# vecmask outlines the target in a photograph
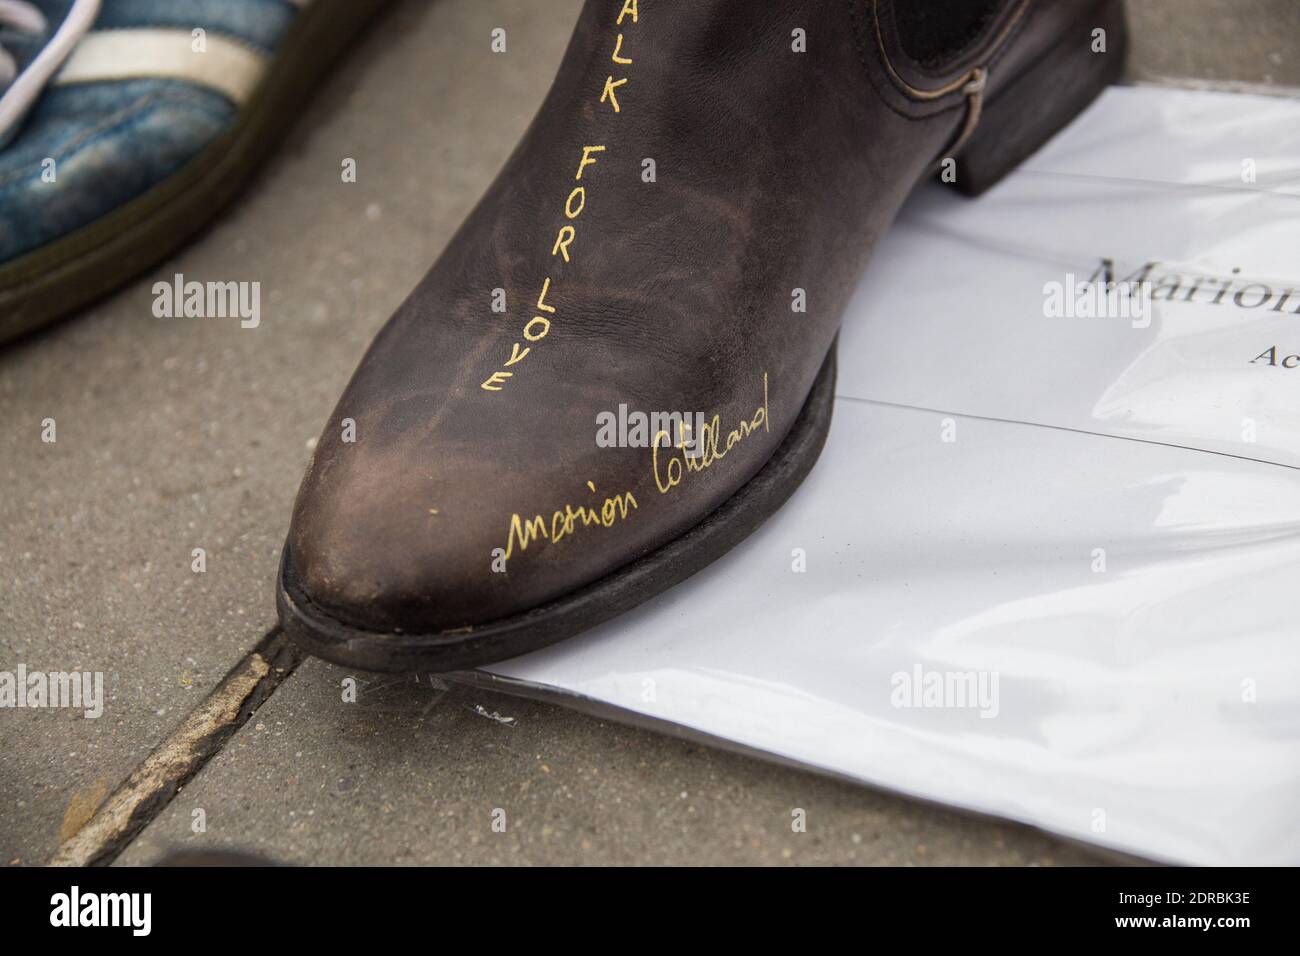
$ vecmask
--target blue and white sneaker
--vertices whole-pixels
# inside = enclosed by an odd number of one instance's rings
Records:
[[[30,108],[94,22],[99,12],[100,0],[0,0],[0,145],[7,143]]]
[[[326,67],[389,0],[0,0],[0,343],[70,313],[156,264],[201,228],[236,194],[313,90]]]

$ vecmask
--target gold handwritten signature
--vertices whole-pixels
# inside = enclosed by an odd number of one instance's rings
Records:
[[[693,447],[688,450],[684,437],[678,445],[672,446],[670,432],[660,429],[652,444],[652,471],[658,492],[665,494],[682,482],[687,474],[705,470],[722,460],[739,444],[758,431],[770,432],[768,373],[763,374],[763,399],[752,415],[724,434],[718,413],[702,425]],[[556,545],[583,528],[610,528],[620,521],[626,521],[632,511],[640,506],[631,490],[606,497],[598,506],[569,503],[553,511],[549,522],[540,512],[527,519],[519,513],[512,514],[502,556],[508,561],[517,550],[521,552],[541,540]],[[598,493],[595,484],[587,480],[586,485],[592,494]],[[660,451],[669,450],[661,469]]]
[[[549,525],[540,513],[529,520],[517,513],[512,515],[504,555],[506,561],[511,557],[517,544],[520,551],[526,550],[530,544],[545,538],[552,544],[557,544],[576,531],[591,526],[608,528],[620,520],[626,520],[630,511],[639,507],[631,490],[606,498],[599,508],[569,503],[553,512]],[[597,492],[593,482],[588,481],[587,485],[593,494]]]
[[[652,469],[657,488],[662,495],[680,484],[686,474],[705,470],[724,458],[738,444],[760,429],[770,433],[768,405],[768,374],[763,374],[763,400],[750,419],[742,421],[723,438],[719,415],[715,414],[710,421],[701,426],[693,454],[688,454],[684,444],[673,446],[668,432],[660,430],[652,443]],[[661,475],[659,453],[662,446],[671,450]],[[661,443],[661,437],[670,440]]]

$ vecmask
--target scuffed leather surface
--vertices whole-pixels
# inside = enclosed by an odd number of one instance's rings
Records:
[[[843,309],[873,247],[912,188],[939,156],[965,114],[962,98],[902,110],[883,93],[878,51],[860,44],[853,24],[871,5],[841,2],[755,3],[744,0],[640,4],[638,22],[615,27],[622,0],[589,0],[545,104],[512,157],[435,265],[374,341],[323,432],[297,501],[289,541],[295,574],[314,603],[347,622],[374,630],[437,631],[481,624],[522,612],[598,579],[688,530],[760,470],[794,420],[832,341]],[[728,430],[762,404],[764,372],[768,375],[770,430],[754,433],[706,471],[691,473],[665,495],[657,490],[649,448],[597,448],[596,415],[618,409],[706,412]],[[491,571],[493,548],[505,548],[512,514],[532,517],[630,491],[639,506],[611,527],[580,528],[560,543],[542,540],[513,555],[504,574]],[[567,264],[550,254],[585,144],[608,147],[582,175],[587,195]],[[548,274],[552,329],[541,342],[523,342],[521,334]],[[533,348],[499,393],[479,386],[508,359],[515,341]],[[617,92],[619,114],[598,99],[608,74],[630,78]],[[806,30],[808,53],[791,52],[791,30]],[[508,313],[491,312],[491,292],[506,289]],[[642,183],[641,161],[655,159],[658,182]],[[610,63],[618,32],[631,66]],[[356,443],[341,442],[341,421],[356,419]],[[791,312],[794,288],[806,289],[807,313]]]

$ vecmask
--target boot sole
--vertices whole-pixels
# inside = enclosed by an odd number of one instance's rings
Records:
[[[332,662],[369,671],[398,672],[439,672],[466,669],[507,659],[553,644],[614,618],[688,578],[736,546],[784,504],[809,473],[822,451],[831,423],[836,375],[836,350],[833,344],[795,423],[770,460],[746,485],[689,531],[655,551],[555,601],[489,624],[427,634],[385,633],[356,628],[324,612],[309,600],[292,574],[288,543],[284,549],[277,586],[278,613],[284,632],[308,653]]]
[[[305,10],[291,26],[265,77],[231,128],[170,177],[96,221],[0,267],[0,345],[37,330],[107,294],[161,262],[214,219],[245,185],[298,114],[323,72],[389,0],[351,0],[347,4],[320,2]]]

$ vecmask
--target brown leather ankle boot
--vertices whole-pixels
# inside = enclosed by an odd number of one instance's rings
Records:
[[[1120,0],[810,0],[764,4],[746,0],[588,0],[548,98],[517,150],[430,272],[376,338],[326,426],[298,497],[280,571],[279,602],[283,627],[313,653],[334,661],[374,670],[445,670],[475,666],[536,649],[604,621],[682,580],[738,543],[789,497],[817,459],[831,420],[837,323],[872,250],[916,184],[946,166],[971,194],[993,185],[1085,107],[1123,68],[1124,26]]]

